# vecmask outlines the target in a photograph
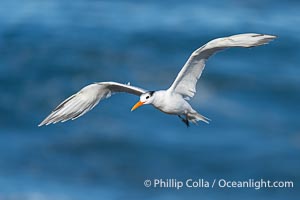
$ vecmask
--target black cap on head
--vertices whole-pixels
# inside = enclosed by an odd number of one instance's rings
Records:
[[[151,97],[153,95],[155,91],[150,91],[147,93],[149,93]]]

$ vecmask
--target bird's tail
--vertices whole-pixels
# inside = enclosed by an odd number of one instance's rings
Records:
[[[195,124],[197,124],[197,121],[202,121],[208,124],[210,123],[208,122],[212,121],[208,118],[196,112],[192,113],[189,113],[188,116],[188,120]]]

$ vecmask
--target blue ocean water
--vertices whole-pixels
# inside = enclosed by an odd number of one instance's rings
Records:
[[[299,120],[300,76],[300,26],[300,1],[258,0],[240,1],[236,0],[220,1],[136,1],[80,0],[76,1],[60,0],[1,0],[0,6],[0,199],[44,200],[123,199],[224,199],[224,195],[227,199],[297,199],[300,194],[300,125]],[[129,111],[139,97],[121,94],[102,102],[93,110],[75,121],[43,127],[36,127],[60,102],[86,85],[98,81],[115,81],[135,85],[151,90],[168,88],[192,51],[214,38],[245,32],[267,33],[277,35],[278,39],[268,45],[250,49],[232,49],[219,53],[208,61],[206,69],[198,83],[197,92],[191,103],[195,109],[213,121],[208,125],[203,123],[188,128],[176,117],[163,114],[147,105],[131,113]],[[245,181],[250,180],[294,181],[294,188],[264,188],[257,190],[250,188],[186,188],[179,190],[172,188],[146,188],[143,183],[147,179],[170,179],[180,180],[193,179],[220,179]]]

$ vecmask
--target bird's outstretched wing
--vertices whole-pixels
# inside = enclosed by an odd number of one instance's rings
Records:
[[[248,33],[244,34],[240,34],[227,37],[214,39],[193,52],[177,76],[171,87],[167,90],[181,94],[184,98],[188,99],[193,97],[196,92],[196,85],[197,81],[200,77],[205,65],[206,60],[215,53],[221,50],[232,47],[253,47],[269,43],[271,41],[277,36],[252,33]]]
[[[100,100],[110,97],[113,93],[124,92],[140,96],[142,94],[146,92],[146,90],[137,87],[131,86],[128,84],[122,84],[114,82],[101,82],[97,83],[91,84],[85,87],[75,94],[71,96],[58,105],[51,113],[51,114],[42,121],[38,126],[47,125],[52,123],[54,124],[58,122],[64,122],[70,119],[74,120],[75,119],[81,116],[90,110],[99,103]]]

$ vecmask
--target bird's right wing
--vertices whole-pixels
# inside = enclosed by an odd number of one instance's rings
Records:
[[[38,126],[47,125],[52,123],[54,124],[58,122],[64,122],[70,119],[74,120],[75,119],[81,116],[90,110],[99,103],[100,100],[110,97],[113,93],[124,92],[140,96],[142,94],[146,92],[146,90],[126,84],[124,84],[113,82],[101,82],[97,83],[91,84],[85,87],[75,94],[71,96],[58,105],[51,113],[51,114],[42,121]]]
[[[175,80],[171,86],[168,90],[172,92],[175,92],[182,95],[183,97],[188,99],[193,97],[196,91],[196,85],[197,81],[200,77],[205,65],[206,60],[211,56],[219,51],[227,48],[236,47],[252,47],[261,45],[266,44],[276,38],[276,36],[270,35],[251,33],[247,33],[245,34],[240,34],[222,38],[219,38],[212,40],[206,44],[194,51],[189,58],[177,76]]]

